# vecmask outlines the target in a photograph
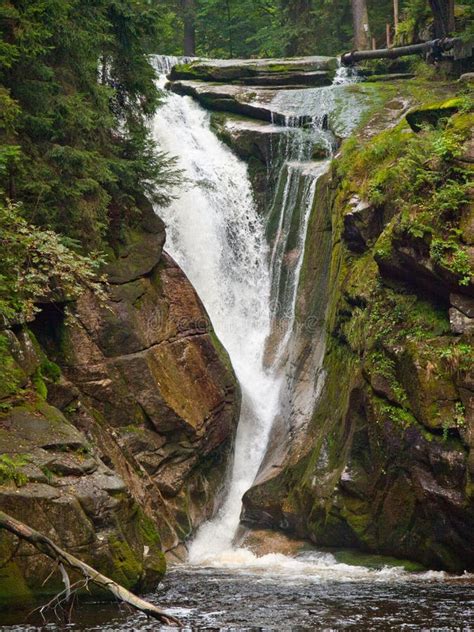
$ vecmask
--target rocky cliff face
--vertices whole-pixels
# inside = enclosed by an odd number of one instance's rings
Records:
[[[165,570],[163,551],[173,551],[180,556],[180,545],[200,523],[212,515],[224,480],[240,408],[239,390],[227,355],[214,335],[207,314],[184,273],[162,252],[165,236],[163,224],[144,201],[142,223],[127,235],[107,269],[110,287],[106,303],[86,294],[74,305],[46,304],[34,322],[1,332],[4,379],[0,394],[0,508],[50,536],[53,540],[126,586],[154,586]],[[43,585],[51,570],[46,558],[2,532],[1,541],[0,598],[21,600],[58,589],[58,580],[54,575]]]
[[[250,526],[283,530],[311,540],[318,545],[353,548],[412,559],[430,567],[459,571],[474,568],[472,475],[474,419],[473,396],[473,258],[471,190],[468,183],[472,174],[472,113],[448,110],[453,102],[429,107],[428,118],[420,108],[407,119],[423,119],[423,126],[410,128],[404,118],[395,128],[374,136],[380,121],[371,120],[357,140],[344,145],[327,188],[332,228],[332,255],[324,388],[300,440],[293,443],[281,468],[262,478],[244,497],[243,521]],[[312,282],[309,254],[300,291],[300,318],[312,314],[307,297],[318,297]],[[310,232],[309,253],[320,238]]]
[[[269,528],[312,540],[318,546],[353,548],[410,559],[431,567],[459,571],[474,568],[472,479],[473,393],[473,259],[471,191],[467,182],[472,171],[472,118],[467,91],[460,99],[445,100],[459,88],[453,85],[419,85],[393,77],[385,85],[361,84],[344,93],[347,100],[359,94],[367,105],[364,125],[344,145],[330,173],[318,182],[299,288],[288,398],[276,423],[266,459],[253,488],[245,494],[242,520],[252,529]],[[262,213],[269,209],[269,192],[275,184],[275,170],[286,112],[279,110],[278,90],[286,84],[278,78],[252,88],[263,69],[218,68],[195,64],[174,70],[171,90],[192,96],[212,111],[215,131],[249,166],[249,172]],[[327,123],[337,139],[348,138],[345,122],[349,105],[336,102]],[[304,114],[292,124],[305,125]],[[317,357],[324,353],[322,370]],[[423,101],[424,107],[409,108]],[[325,158],[316,150],[316,159]]]

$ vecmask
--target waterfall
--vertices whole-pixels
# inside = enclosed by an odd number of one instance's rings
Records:
[[[236,438],[234,460],[227,497],[216,519],[203,527],[191,549],[191,556],[199,557],[201,541],[208,554],[211,542],[214,553],[229,549],[239,522],[242,495],[252,484],[264,454],[271,425],[278,407],[280,377],[272,368],[264,369],[263,356],[271,325],[270,302],[271,282],[268,264],[268,253],[263,222],[256,209],[246,167],[211,131],[209,114],[190,98],[169,94],[157,116],[154,133],[162,148],[177,157],[187,179],[184,192],[168,207],[158,209],[167,226],[167,249],[186,273],[205,305],[217,335],[228,351],[242,390],[242,412]]]
[[[309,120],[288,114],[283,144],[276,148],[273,169],[280,170],[273,205],[265,222],[256,208],[246,166],[211,131],[209,114],[191,98],[168,93],[154,122],[154,135],[161,148],[176,157],[186,179],[184,190],[168,207],[157,209],[167,226],[167,249],[186,273],[205,305],[216,333],[228,352],[242,389],[242,410],[237,432],[233,464],[223,505],[214,519],[201,526],[190,547],[189,556],[192,563],[222,559],[230,552],[239,523],[242,496],[253,483],[265,456],[272,424],[279,412],[288,382],[285,365],[294,324],[298,283],[307,231],[317,180],[329,165],[329,161],[311,161],[315,143],[324,147],[329,156],[333,141],[325,129],[327,103]],[[158,58],[154,66],[161,72],[160,85],[165,85],[164,75],[177,60]],[[268,345],[273,336],[275,342],[272,354],[268,352]],[[276,228],[274,232],[267,230],[273,216]],[[311,112],[311,103],[305,102],[300,108]]]

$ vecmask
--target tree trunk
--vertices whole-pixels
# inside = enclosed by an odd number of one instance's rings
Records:
[[[396,34],[398,30],[399,20],[399,0],[393,0],[393,4],[394,22],[394,28]]]
[[[226,0],[227,19],[228,27],[229,50],[230,59],[231,58],[233,58],[233,50],[232,27],[232,15],[231,11],[230,0]]]
[[[454,0],[429,0],[429,2],[434,19],[434,32],[435,38],[441,38],[448,37],[455,29],[454,6]]]
[[[352,8],[354,31],[354,47],[358,50],[368,50],[371,46],[371,40],[367,4],[367,0],[351,0],[352,4]]]
[[[119,601],[127,604],[149,616],[159,620],[166,625],[181,626],[180,622],[174,617],[164,612],[154,605],[138,597],[109,578],[101,574],[93,568],[57,546],[52,540],[0,510],[0,529],[4,529],[34,546],[37,550],[46,555],[58,563],[65,585],[66,601],[71,596],[71,586],[65,568],[66,566],[84,577],[86,583],[91,582],[111,593]]]
[[[196,53],[195,20],[196,14],[195,0],[182,0],[184,31],[184,56],[194,57]]]
[[[462,41],[458,38],[448,38],[444,40],[435,40],[401,47],[362,51],[354,51],[346,53],[341,56],[341,63],[346,66],[351,66],[361,61],[376,59],[395,59],[404,56],[418,54],[429,54],[437,56],[442,55],[443,52],[450,50]]]

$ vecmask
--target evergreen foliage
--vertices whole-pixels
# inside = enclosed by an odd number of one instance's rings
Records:
[[[197,46],[196,54],[200,56],[229,58],[234,57],[255,57],[307,55],[322,54],[335,55],[353,48],[353,26],[350,0],[196,0],[195,21]],[[419,39],[422,34],[429,34],[432,16],[428,0],[399,0],[400,22],[398,40],[402,43],[410,43]],[[393,0],[367,0],[371,33],[379,46],[386,46],[386,23],[393,25]],[[464,31],[472,22],[472,4],[466,0],[455,4],[459,30]],[[176,28],[175,41],[182,39],[182,24],[183,12],[181,1],[177,0],[174,6],[176,20],[168,20],[169,29]],[[173,46],[159,51],[175,53],[177,49]],[[168,13],[174,11],[169,1],[166,5]]]
[[[100,258],[91,252],[106,249],[120,241],[126,228],[139,219],[139,201],[144,194],[164,204],[169,198],[169,191],[178,179],[173,160],[156,150],[147,125],[159,102],[154,73],[148,54],[160,47],[160,36],[170,37],[170,13],[148,0],[97,0],[90,2],[75,0],[5,0],[0,6],[0,238],[2,250],[0,265],[0,309],[3,319],[29,319],[35,311],[34,299],[53,296],[76,297],[81,287],[99,287],[94,278]]]
[[[0,243],[2,255],[0,261],[0,328],[7,321],[22,321],[31,319],[39,309],[37,305],[37,300],[60,300],[77,298],[86,288],[94,291],[99,297],[103,295],[102,279],[97,273],[104,259],[96,252],[85,257],[71,248],[71,240],[66,241],[56,233],[50,230],[42,230],[30,224],[21,216],[18,206],[0,204]]]
[[[22,203],[26,217],[37,225],[50,228],[78,241],[87,249],[102,247],[104,242],[117,237],[118,228],[132,221],[136,210],[135,196],[142,193],[154,194],[158,183],[158,196],[167,196],[159,185],[168,183],[171,162],[155,151],[147,129],[147,119],[155,111],[159,97],[147,53],[157,45],[160,29],[160,13],[158,7],[147,0],[98,0],[90,4],[76,0],[13,0],[0,6],[0,27],[2,34],[0,49],[0,186],[4,198]]]

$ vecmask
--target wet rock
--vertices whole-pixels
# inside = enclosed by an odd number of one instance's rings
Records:
[[[353,196],[349,203],[349,209],[344,216],[344,225],[343,238],[349,248],[355,252],[361,253],[366,250],[370,241],[378,236],[383,231],[383,221],[381,215],[374,206],[365,201],[361,200],[358,196]]]
[[[289,85],[293,84],[312,85],[330,85],[332,77],[338,65],[337,59],[328,57],[308,57],[304,58],[247,60],[211,61],[204,61],[200,60],[187,64],[174,66],[169,76],[172,81],[186,79],[203,81],[232,83],[236,82],[248,85]]]
[[[450,294],[458,292],[460,288],[460,275],[439,261],[434,261],[430,253],[430,245],[428,241],[412,237],[405,232],[399,233],[395,231],[390,239],[390,247],[388,251],[377,250],[374,256],[382,276],[402,281],[408,285],[416,288],[424,293],[448,302]],[[462,287],[463,293],[474,298],[474,277],[471,277],[470,281]],[[474,252],[473,247],[466,247],[467,253],[471,258]]]
[[[278,147],[284,138],[286,131],[280,127],[269,123],[261,122],[235,117],[214,114],[212,118],[213,125],[219,137],[235,151],[240,158],[247,160],[253,157],[268,165],[278,152]]]
[[[252,530],[246,532],[243,537],[241,544],[252,551],[255,555],[260,556],[277,553],[288,556],[295,556],[303,551],[311,550],[311,545],[309,542],[292,538],[282,533],[273,531],[261,530]]]
[[[474,333],[474,319],[467,316],[461,311],[453,307],[449,311],[449,317],[450,321],[451,329],[455,334],[467,334]]]
[[[474,72],[469,72],[471,73],[465,73],[460,76],[459,81],[459,82],[464,83],[470,84],[474,83]]]
[[[10,339],[10,347],[13,358],[27,377],[31,377],[39,367],[41,362],[41,359],[27,330],[23,329],[15,334],[9,330],[8,335]]]
[[[110,299],[105,306],[90,294],[83,295],[62,327],[61,345],[40,319],[33,325],[41,342],[62,369],[63,376],[52,390],[51,398],[66,409],[76,425],[91,435],[110,467],[120,473],[138,502],[145,505],[159,526],[166,549],[176,546],[182,536],[180,524],[184,515],[188,526],[186,535],[210,515],[214,508],[213,493],[217,494],[222,485],[239,415],[240,396],[229,358],[212,332],[210,321],[194,289],[178,266],[158,248],[136,278],[137,268],[132,265],[133,274],[122,274],[126,266],[119,253],[120,275],[112,273]],[[84,464],[56,460],[51,470],[62,477],[74,476]],[[145,244],[148,235],[162,243],[161,232],[145,233]],[[135,233],[137,253],[140,245],[139,233]],[[108,430],[109,436],[99,428],[98,423]],[[150,226],[153,231],[160,230],[159,224]],[[198,490],[203,487],[207,490],[203,495]]]
[[[443,341],[439,340],[436,345],[425,345],[415,342],[408,342],[399,360],[401,382],[407,393],[411,407],[417,419],[429,429],[440,429],[455,426],[455,405],[459,398],[457,390],[450,375],[446,374],[441,365],[440,355],[435,348],[442,348]]]
[[[463,314],[472,320],[474,317],[474,299],[465,295],[456,293],[452,293],[450,296],[450,302],[452,306],[458,310]]]
[[[367,81],[372,82],[388,82],[413,79],[415,75],[412,73],[388,73],[386,74],[374,74],[368,76]]]
[[[63,411],[79,397],[80,391],[70,382],[61,377],[57,382],[48,383],[48,389],[47,400],[49,404]]]
[[[28,408],[18,407],[0,415],[0,457],[4,466],[0,488],[0,508],[40,531],[64,548],[126,586],[132,587],[148,581],[148,587],[159,577],[157,561],[161,560],[161,575],[165,566],[157,532],[152,538],[149,526],[121,479],[103,465],[98,457],[90,453],[90,444],[82,434],[56,409],[38,400],[29,404]],[[9,560],[0,573],[0,605],[30,601],[62,590],[62,580],[51,561],[31,546],[4,532],[0,536],[0,548],[3,560]],[[150,572],[144,556],[144,547],[148,548],[153,563]]]
[[[119,246],[115,260],[107,265],[105,270],[111,283],[116,284],[128,283],[148,274],[154,269],[160,260],[166,236],[163,222],[155,213],[152,205],[144,197],[138,200],[141,212],[141,221],[136,230],[129,230],[124,242]]]
[[[283,451],[272,445],[279,460],[261,470],[253,486],[244,494],[242,521],[252,529],[275,529],[294,537],[307,538],[318,547],[343,547],[404,558],[427,567],[459,572],[474,569],[474,514],[472,476],[474,469],[474,378],[470,365],[472,333],[458,338],[449,333],[448,306],[469,318],[474,286],[453,271],[449,258],[431,257],[431,234],[416,237],[397,220],[404,206],[388,202],[393,213],[382,237],[376,241],[362,232],[367,229],[367,220],[357,225],[352,217],[345,223],[347,208],[345,190],[355,191],[361,201],[365,183],[348,176],[342,183],[333,181],[334,195],[320,201],[317,209],[330,208],[333,234],[331,268],[332,282],[327,305],[329,335],[325,338],[324,381],[316,401],[299,427],[287,423],[276,442],[285,446]],[[320,279],[313,276],[314,255],[312,244],[321,247],[320,233],[310,228],[298,299],[300,317],[308,316],[312,288],[320,288]],[[463,208],[462,233],[458,244],[469,254],[468,210]],[[363,256],[356,257],[340,244],[352,238]],[[388,125],[395,125],[408,102],[394,109],[395,116]],[[360,133],[359,140],[373,133],[370,123]],[[386,129],[388,120],[378,114],[377,130],[382,117]],[[449,124],[468,124],[453,117]],[[296,383],[300,384],[306,376],[298,375]]]
[[[32,407],[27,405],[13,408],[9,413],[0,418],[0,452],[5,453],[13,452],[22,453],[27,453],[37,446],[47,450],[75,450],[88,447],[84,436],[68,423],[60,411],[43,402],[39,401]]]
[[[285,126],[286,120],[285,114],[271,107],[271,102],[277,93],[276,89],[257,86],[250,89],[244,86],[228,84],[215,84],[193,81],[182,80],[170,83],[167,87],[177,94],[193,97],[207,109],[236,114]],[[311,122],[311,117],[302,115],[294,122],[302,125]]]
[[[258,106],[257,104],[250,103],[243,100],[245,93],[240,87],[228,85],[224,86],[202,84],[195,81],[186,81],[182,80],[173,82],[167,86],[171,91],[183,96],[191,96],[200,102],[203,106],[213,110],[219,110],[248,116],[260,120],[271,122],[271,111],[267,108]]]

